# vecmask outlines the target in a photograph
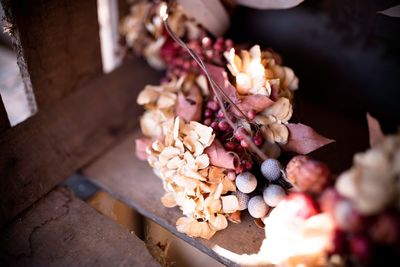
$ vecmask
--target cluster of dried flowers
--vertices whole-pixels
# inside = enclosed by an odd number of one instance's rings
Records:
[[[289,186],[283,175],[284,170],[278,160],[271,158],[278,158],[282,150],[302,152],[306,149],[307,153],[333,141],[321,136],[305,125],[289,123],[293,112],[292,102],[294,90],[298,89],[298,79],[291,69],[283,65],[280,56],[271,51],[262,51],[258,44],[247,50],[242,49],[237,53],[231,40],[205,36],[206,31],[192,21],[178,4],[169,11],[168,24],[175,38],[180,38],[188,42],[188,47],[181,47],[168,35],[158,12],[162,6],[158,4],[141,3],[134,6],[130,15],[122,23],[121,30],[127,45],[141,52],[151,65],[166,68],[166,76],[159,85],[147,85],[138,96],[137,103],[144,106],[145,111],[139,121],[144,137],[137,140],[137,151],[140,158],[147,160],[157,176],[163,181],[165,192],[162,202],[166,207],[180,207],[184,216],[177,221],[177,230],[194,237],[210,238],[218,231],[227,227],[228,221],[239,222],[238,213],[248,208],[251,216],[261,218],[284,197]],[[150,53],[145,51],[157,43],[157,49]],[[198,58],[188,53],[190,48]],[[304,149],[304,139],[308,145]],[[260,168],[263,176],[258,175]]]
[[[148,162],[157,176],[162,180],[165,193],[161,200],[164,206],[171,208],[177,206],[182,210],[183,215],[176,223],[178,231],[193,237],[210,238],[218,231],[228,227],[228,221],[240,222],[240,213],[247,209],[251,216],[262,220],[265,225],[266,238],[256,259],[261,263],[270,263],[289,266],[307,265],[312,266],[363,264],[376,258],[372,251],[383,249],[395,253],[400,251],[400,219],[399,215],[400,199],[400,136],[388,137],[365,153],[355,155],[353,168],[338,177],[336,184],[327,165],[304,155],[332,142],[304,124],[290,122],[293,112],[293,96],[299,82],[293,70],[283,65],[279,55],[269,50],[264,51],[257,45],[245,50],[236,51],[231,40],[207,36],[207,31],[198,24],[178,5],[174,5],[169,11],[168,24],[175,37],[185,41],[187,45],[181,46],[171,38],[159,13],[162,3],[151,4],[144,2],[135,5],[120,27],[127,46],[142,54],[153,67],[166,70],[166,74],[159,85],[148,85],[139,94],[137,102],[146,109],[139,122],[144,136],[136,141],[137,155]],[[292,158],[285,168],[280,164],[280,155],[287,151],[302,154]]]

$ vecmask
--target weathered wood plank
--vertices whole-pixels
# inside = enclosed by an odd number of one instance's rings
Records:
[[[112,220],[100,214],[85,203],[78,199],[68,190],[64,188],[60,188],[53,191],[25,214],[3,230],[0,236],[0,265],[5,266],[160,266],[149,253],[143,241]]]
[[[7,113],[4,106],[1,95],[0,96],[0,133],[4,131],[9,128],[10,128],[10,123],[8,118]]]
[[[181,216],[181,212],[178,208],[168,209],[161,204],[160,199],[163,194],[162,183],[153,173],[147,162],[137,160],[134,153],[134,135],[140,135],[139,130],[137,132],[114,148],[83,171],[93,182],[124,202],[133,207],[145,216],[148,217],[194,246],[223,263],[229,265],[234,265],[236,260],[243,262],[245,256],[241,257],[239,255],[257,253],[265,236],[263,231],[255,226],[252,220],[247,214],[242,223],[237,225],[230,223],[227,229],[218,232],[210,241],[190,238],[175,229],[175,221]],[[335,171],[342,171],[351,164],[353,154],[367,146],[368,142],[366,127],[362,127],[362,121],[357,121],[330,110],[324,110],[298,98],[296,109],[296,119],[311,125],[328,137],[336,139],[337,142],[311,154],[318,159],[323,160],[332,166]],[[221,251],[219,247],[223,248],[228,251],[224,256],[217,254]]]
[[[44,0],[40,1],[26,0],[16,1],[2,0],[7,21],[12,28],[13,43],[18,57],[18,61],[25,84],[30,91],[32,86],[39,109],[54,105],[61,99],[92,79],[102,72],[99,31],[96,0],[82,1],[74,1],[64,0],[60,1]]]
[[[139,160],[135,156],[134,149],[134,136],[128,138],[90,166],[84,170],[84,174],[88,176],[92,181],[113,195],[127,204],[135,208],[139,212],[167,229],[179,237],[222,263],[231,266],[236,264],[228,259],[221,256],[214,250],[220,247],[237,254],[252,254],[258,252],[265,235],[263,230],[257,227],[251,218],[247,214],[243,219],[241,224],[236,224],[230,223],[227,229],[219,232],[209,240],[195,239],[178,232],[175,227],[175,221],[183,215],[178,208],[168,209],[162,205],[160,200],[163,194],[163,190],[161,180],[156,177],[147,163]]]
[[[1,205],[0,216],[0,225],[26,208],[66,177],[70,175],[77,169],[111,146],[119,139],[127,134],[134,126],[139,108],[136,104],[136,95],[144,85],[156,81],[160,75],[149,67],[142,61],[134,61],[126,64],[108,75],[100,77],[66,98],[56,106],[42,111],[25,122],[5,132],[0,138],[0,171],[1,175],[0,184]]]

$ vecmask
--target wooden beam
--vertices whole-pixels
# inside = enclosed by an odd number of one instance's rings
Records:
[[[10,128],[10,123],[8,118],[7,113],[4,106],[1,95],[0,96],[0,133]]]
[[[71,192],[64,188],[60,188],[53,191],[43,199],[33,208],[2,231],[0,237],[0,265],[5,266],[122,266],[160,266],[149,253],[143,241],[110,219],[100,214],[83,202],[75,197]]]
[[[0,227],[8,220],[29,206],[65,178],[126,135],[133,129],[141,109],[136,103],[136,95],[147,83],[154,83],[161,75],[152,69],[143,61],[133,61],[128,63],[109,74],[103,76],[77,91],[52,108],[43,110],[35,116],[0,135],[0,194],[1,198]]]
[[[247,213],[242,219],[242,223],[238,224],[229,223],[228,228],[219,232],[209,240],[197,239],[191,238],[177,231],[175,225],[177,219],[182,216],[182,212],[177,208],[168,209],[163,206],[160,199],[163,195],[163,189],[161,180],[155,176],[152,170],[146,162],[138,160],[135,156],[134,151],[134,133],[132,135],[88,167],[83,172],[90,180],[117,198],[134,208],[140,213],[154,221],[190,244],[224,264],[228,266],[236,266],[235,262],[219,254],[217,251],[219,247],[237,254],[250,254],[257,253],[265,236],[263,229],[258,228]]]
[[[22,76],[28,91],[34,91],[37,104],[40,109],[55,105],[61,99],[88,82],[102,72],[99,31],[96,0],[80,1],[59,0],[61,1],[43,0],[39,1],[29,0],[14,1],[8,0],[1,0],[5,11],[5,17],[13,37],[13,42]]]

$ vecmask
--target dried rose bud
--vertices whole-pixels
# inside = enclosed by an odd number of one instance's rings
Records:
[[[305,163],[306,162],[310,160],[310,158],[306,156],[300,155],[299,155],[292,158],[287,165],[286,170],[288,180],[292,182],[293,183],[295,183],[298,173],[299,169],[299,167]]]
[[[288,179],[298,187],[302,191],[313,193],[317,194],[322,192],[327,186],[329,186],[332,180],[332,176],[330,171],[327,165],[321,162],[316,161],[304,156],[297,156],[290,161],[287,168]]]

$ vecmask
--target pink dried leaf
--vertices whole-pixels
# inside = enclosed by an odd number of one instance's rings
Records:
[[[260,9],[286,9],[294,7],[298,5],[304,1],[305,0],[236,0],[237,4],[253,8]]]
[[[216,140],[214,140],[210,147],[206,148],[204,152],[209,156],[210,161],[211,165],[227,169],[235,169],[234,163],[234,159],[233,155],[229,154],[220,143]]]
[[[370,146],[372,147],[381,142],[384,138],[384,134],[382,131],[381,126],[378,120],[374,117],[367,113],[366,115],[367,119],[369,134],[369,138]]]
[[[198,121],[201,119],[202,97],[200,90],[197,86],[193,86],[190,90],[186,96],[182,93],[179,93],[178,98],[178,99],[175,111],[176,115],[182,118],[187,122],[192,121]]]
[[[290,123],[286,125],[289,130],[289,136],[288,143],[282,146],[283,149],[301,154],[307,154],[321,147],[334,142],[334,140],[325,137],[319,134],[309,126],[300,123],[296,124]]]
[[[267,108],[273,105],[275,103],[271,99],[266,96],[257,94],[258,95],[251,95],[245,96],[241,98],[237,105],[241,111],[245,114],[250,111],[253,110],[257,113],[264,111]],[[235,111],[235,108],[231,110]]]
[[[206,67],[210,75],[213,79],[221,88],[225,93],[233,102],[237,102],[238,98],[238,96],[237,92],[235,88],[229,81],[227,77],[227,74],[223,68],[214,66],[215,65],[206,64]]]
[[[152,143],[153,142],[151,138],[141,137],[143,138],[137,138],[135,141],[136,144],[135,148],[137,158],[138,158],[141,160],[146,160],[148,155],[147,156],[146,149],[149,147],[151,147]]]

